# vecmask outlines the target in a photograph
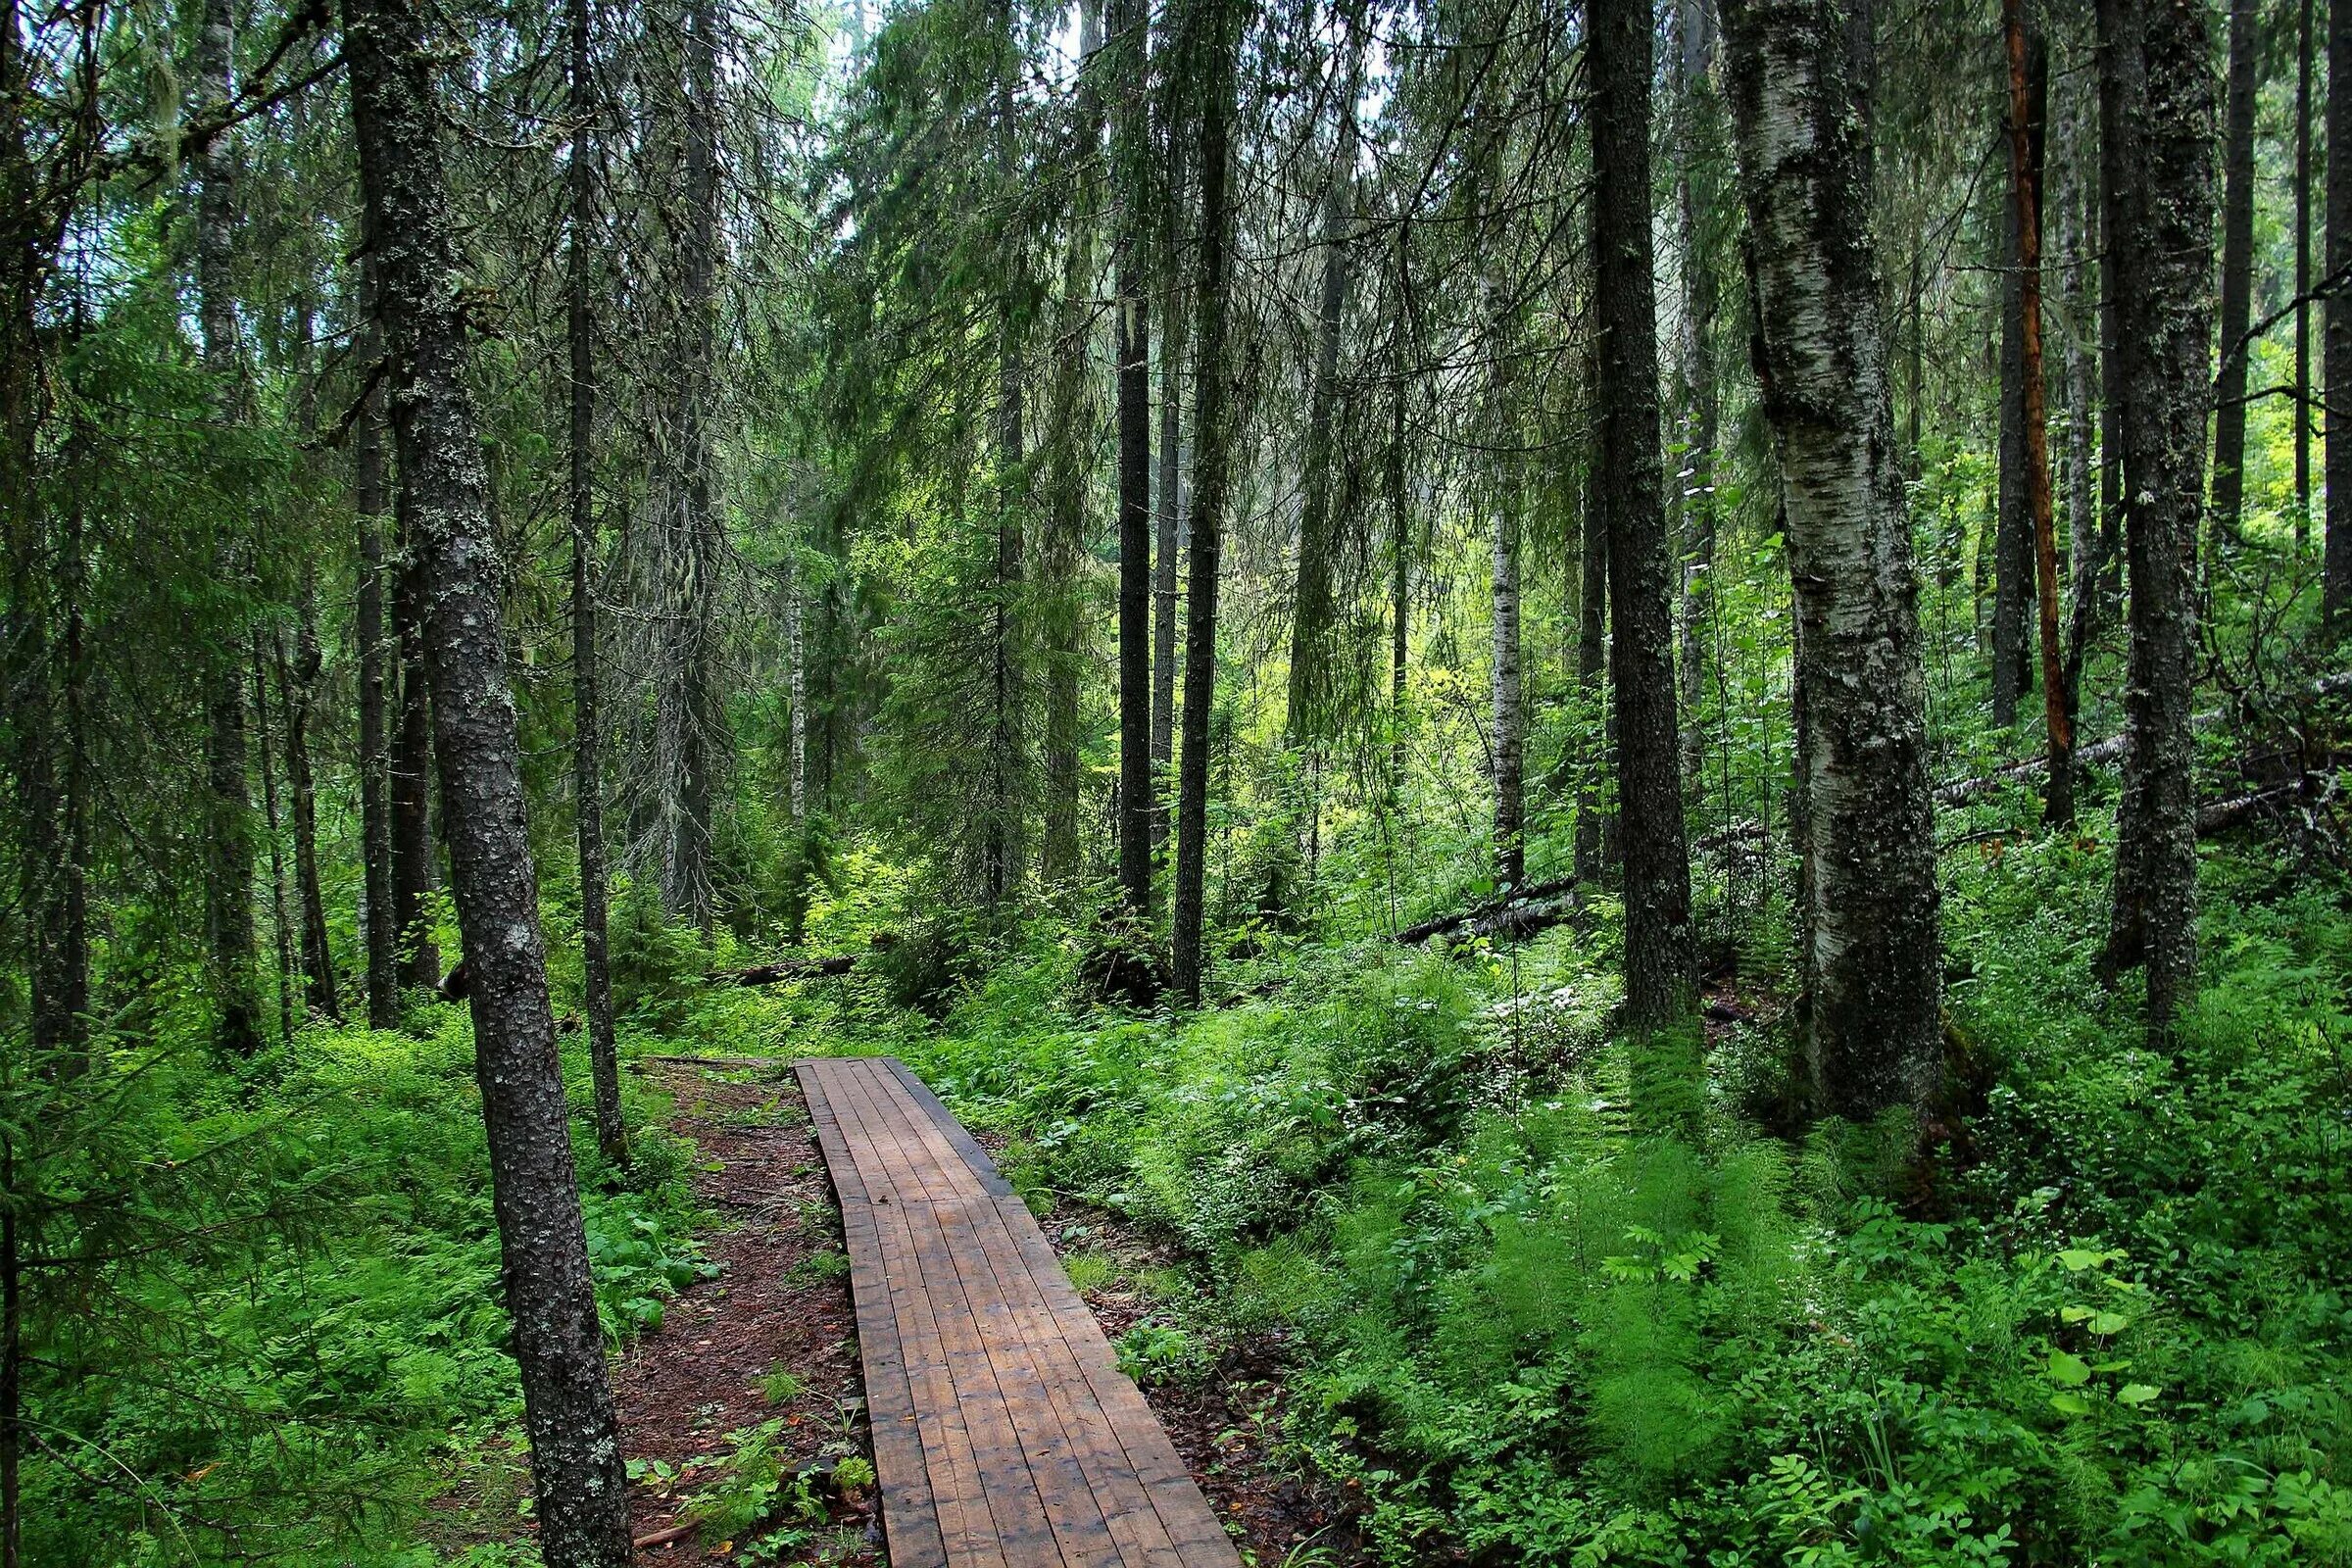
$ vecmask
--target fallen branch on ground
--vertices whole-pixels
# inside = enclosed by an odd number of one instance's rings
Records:
[[[1516,937],[1533,934],[1566,917],[1570,908],[1567,897],[1573,890],[1577,879],[1572,875],[1521,886],[1469,908],[1427,920],[1397,932],[1394,940],[1404,945],[1421,945],[1433,937],[1468,927],[1474,935],[1501,935]]]
[[[829,956],[789,959],[754,966],[738,971],[716,973],[708,977],[711,983],[747,986],[764,986],[812,977],[845,975],[853,971],[858,959],[858,955],[838,955]]]

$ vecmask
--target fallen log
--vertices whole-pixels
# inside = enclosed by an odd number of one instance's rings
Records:
[[[643,1550],[667,1545],[686,1539],[694,1534],[699,1527],[693,1523],[673,1525],[636,1538],[631,1543],[633,1550]]]
[[[749,987],[772,985],[806,978],[846,975],[852,972],[858,960],[858,955],[838,955],[826,956],[787,959],[729,972],[719,972],[707,977],[713,984],[732,984]]]
[[[1394,939],[1401,945],[1422,945],[1433,937],[1469,927],[1475,935],[1500,934],[1515,937],[1533,934],[1566,917],[1569,910],[1566,899],[1576,885],[1572,874],[1515,888],[1494,899],[1404,928]]]

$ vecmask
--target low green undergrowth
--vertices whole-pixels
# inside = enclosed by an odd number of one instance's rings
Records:
[[[404,1033],[314,1025],[253,1063],[223,1063],[165,1015],[150,1036],[111,1038],[99,1073],[62,1086],[52,1112],[86,1116],[73,1145],[50,1150],[40,1183],[64,1216],[44,1228],[47,1266],[34,1275],[24,1511],[25,1560],[123,1568],[236,1560],[409,1565],[439,1561],[484,1534],[514,1534],[514,1487],[489,1484],[490,1456],[515,1449],[520,1407],[508,1335],[469,1028],[461,1007],[420,1005]],[[663,1298],[709,1268],[693,1237],[689,1146],[662,1129],[662,1103],[624,1076],[634,1159],[626,1172],[605,1167],[579,1115],[573,1132],[600,1312],[612,1342],[660,1321]],[[584,1054],[576,1033],[565,1038],[564,1064],[577,1112],[587,1105]]]
[[[937,1031],[907,1025],[874,980],[849,983],[825,1024],[906,1054],[970,1122],[1005,1134],[1005,1172],[1041,1207],[1067,1194],[1182,1243],[1195,1287],[1120,1346],[1123,1364],[1146,1381],[1195,1374],[1220,1342],[1250,1334],[1288,1348],[1296,1456],[1353,1489],[1380,1557],[1535,1563],[2314,1564],[2352,1561],[2352,1410],[2343,1394],[2352,1327],[2352,1087],[2343,1058],[2352,929],[2333,879],[2238,856],[2207,864],[2207,993],[2168,1054],[2144,1048],[2132,998],[2090,980],[2109,868],[2094,843],[2030,840],[1946,857],[1950,1023],[1982,1091],[1961,1145],[1924,1182],[1883,1129],[1785,1130],[1787,1033],[1768,1016],[1777,945],[1751,952],[1744,986],[1766,1015],[1692,1052],[1614,1041],[1607,906],[1583,937],[1561,927],[1513,953],[1275,940],[1220,970],[1228,1003],[1178,1022],[1089,1006],[1081,945],[1044,924],[956,989]]]

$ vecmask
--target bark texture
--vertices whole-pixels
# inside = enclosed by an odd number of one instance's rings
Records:
[[[1894,446],[1870,220],[1873,195],[1870,12],[1845,0],[1732,0],[1724,10],[1730,100],[1750,231],[1748,263],[1758,328],[1752,351],[1783,477],[1784,515],[1796,613],[1801,957],[1804,1036],[1818,1108],[1855,1118],[1929,1100],[1940,1081],[1940,968],[1933,809],[1928,774],[1915,568]]]
[[[391,364],[396,435],[429,595],[430,680],[458,917],[464,938],[506,1296],[524,1398],[541,1553],[551,1568],[625,1568],[631,1557],[622,1458],[590,1276],[548,990],[500,601],[501,566],[487,526],[485,471],[470,391],[454,225],[443,160],[426,12],[413,0],[347,0],[343,30],[364,194],[377,250],[378,305]]]
[[[1695,970],[1673,659],[1674,575],[1666,539],[1659,410],[1649,145],[1653,24],[1648,0],[1593,0],[1590,65],[1593,99],[1594,310],[1598,327],[1601,482],[1606,488],[1612,691],[1617,721],[1617,771],[1624,870],[1626,1020],[1636,1031],[1671,1026],[1690,1010]]]
[[[2203,8],[2149,0],[2099,0],[2100,68],[2112,80],[2117,110],[2107,214],[2113,289],[2121,308],[2122,425],[2130,608],[2127,736],[2111,927],[2103,964],[2108,973],[2144,962],[2151,1035],[2163,1039],[2176,1013],[2194,999],[2197,967],[2195,813],[2191,709],[2197,621],[2193,578],[2202,503],[2213,321],[2211,264],[2214,218],[2214,117],[2209,28]]]

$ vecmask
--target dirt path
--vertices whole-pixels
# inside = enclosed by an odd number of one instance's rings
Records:
[[[641,1563],[677,1563],[714,1558],[778,1563],[868,1564],[882,1561],[871,1489],[833,1486],[830,1473],[845,1456],[871,1461],[846,1265],[832,1195],[799,1091],[780,1063],[727,1071],[685,1061],[655,1061],[641,1068],[676,1100],[673,1126],[699,1147],[695,1193],[719,1223],[704,1240],[717,1277],[692,1284],[669,1302],[661,1328],[636,1340],[614,1369]],[[782,1506],[774,1524],[742,1524],[765,1498]],[[805,1472],[808,1506],[792,1506]]]

